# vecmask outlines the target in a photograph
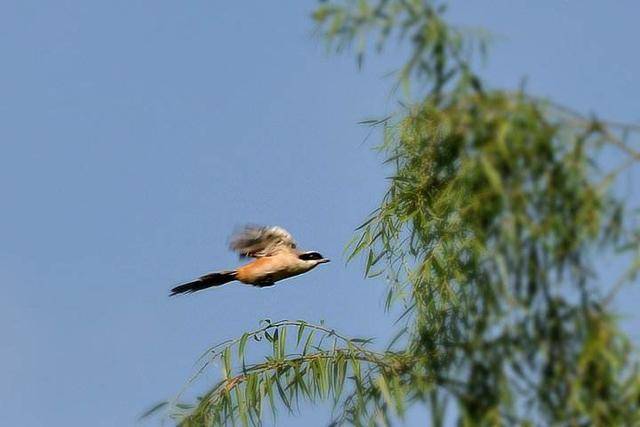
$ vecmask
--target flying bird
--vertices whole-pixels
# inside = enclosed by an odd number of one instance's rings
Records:
[[[319,252],[311,251],[304,252],[299,250],[291,234],[281,227],[275,226],[264,227],[249,225],[231,237],[230,244],[230,249],[239,253],[241,257],[255,258],[250,262],[234,270],[226,270],[206,274],[192,281],[181,284],[171,290],[171,296],[179,294],[191,293],[235,281],[259,287],[273,286],[277,281],[305,273],[311,270],[320,264],[331,261],[323,257]]]

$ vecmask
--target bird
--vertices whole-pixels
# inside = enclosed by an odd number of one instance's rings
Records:
[[[187,294],[235,281],[258,287],[269,287],[282,280],[308,272],[321,264],[331,262],[316,251],[300,251],[291,234],[283,228],[278,226],[266,226],[248,225],[231,237],[229,247],[243,258],[254,258],[252,261],[233,270],[225,270],[209,273],[188,282],[180,284],[172,289],[170,296],[182,294]]]

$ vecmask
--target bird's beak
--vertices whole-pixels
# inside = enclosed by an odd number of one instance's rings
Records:
[[[322,260],[318,260],[319,265],[321,263],[329,263],[330,261],[330,259],[320,259]]]

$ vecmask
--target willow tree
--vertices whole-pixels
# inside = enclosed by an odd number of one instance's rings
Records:
[[[373,348],[368,340],[351,339],[324,325],[298,321],[263,322],[260,328],[212,348],[203,356],[203,369],[217,359],[225,369],[220,380],[195,402],[167,404],[177,423],[183,426],[208,426],[228,423],[259,424],[269,412],[295,407],[299,400],[335,402],[333,424],[380,425],[401,421],[410,405],[421,405],[435,427],[455,419],[459,425],[636,425],[640,423],[640,373],[628,337],[619,329],[610,302],[623,284],[634,280],[640,266],[640,230],[616,185],[617,178],[640,162],[640,153],[631,146],[640,127],[600,121],[520,90],[489,89],[474,69],[487,44],[482,35],[447,23],[445,6],[429,0],[321,1],[313,16],[322,35],[335,50],[355,50],[359,65],[370,50],[382,51],[391,39],[410,47],[408,60],[397,72],[400,92],[415,98],[390,117],[366,122],[381,129],[383,140],[379,147],[394,172],[379,207],[363,223],[349,247],[350,257],[363,256],[367,276],[383,279],[388,287],[387,306],[402,307],[397,334],[386,349]],[[630,264],[618,277],[600,277],[597,273],[598,258],[615,257]],[[259,360],[247,360],[248,347],[266,347],[269,355]]]

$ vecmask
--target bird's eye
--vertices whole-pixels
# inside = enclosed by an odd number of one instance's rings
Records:
[[[308,253],[304,253],[299,256],[299,259],[307,261],[310,260],[316,260],[323,259],[322,255],[320,253],[316,252],[306,252]]]

